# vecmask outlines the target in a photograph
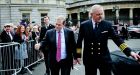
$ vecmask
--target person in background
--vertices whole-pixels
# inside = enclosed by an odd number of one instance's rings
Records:
[[[38,26],[39,27],[38,25],[35,25],[33,26],[32,37],[34,41],[34,45],[35,44],[39,43],[39,38],[40,34],[39,30]],[[40,50],[36,50],[35,53],[37,56],[38,58],[42,58],[43,56],[42,52]],[[36,52],[37,52],[38,53],[36,53]],[[35,57],[36,57],[36,56],[35,55]]]
[[[15,49],[14,51],[14,46],[5,46],[7,47],[3,47],[0,49],[2,61],[2,68],[3,70],[8,69],[14,69],[15,68],[14,65],[15,67],[14,60],[14,55]],[[11,23],[8,23],[4,25],[4,28],[1,34],[0,35],[1,43],[5,43],[5,45],[7,45],[13,42],[13,39],[14,35],[12,31],[12,27]],[[9,75],[13,73],[12,71],[5,71],[5,75]]]
[[[77,43],[77,51],[79,54],[78,58],[79,57],[81,57],[82,50],[81,52],[82,46],[82,41],[84,40],[83,57],[83,63],[85,67],[85,75],[97,75],[97,69],[99,69],[100,73],[100,75],[111,75],[112,62],[111,59],[108,47],[107,46],[109,37],[111,37],[111,38],[115,43],[121,50],[124,53],[128,56],[130,56],[134,58],[136,60],[140,59],[140,56],[136,53],[131,50],[127,45],[118,35],[114,30],[112,24],[107,21],[104,20],[104,10],[102,6],[96,4],[92,6],[90,12],[91,17],[90,19],[85,21],[81,23],[80,27],[79,32]]]
[[[9,24],[5,24],[4,29],[1,34],[0,36],[2,43],[6,43],[11,42],[13,41],[13,37],[14,35],[11,29],[12,27],[10,23]]]
[[[77,42],[79,31],[79,25],[77,24],[76,26],[72,26],[71,28],[74,32],[75,38],[76,43]]]
[[[20,44],[15,48],[15,59],[17,63],[17,66],[21,68],[21,72],[19,73],[23,73],[21,74],[25,73],[24,64],[24,59],[28,58],[27,47],[27,42],[29,39],[27,31],[25,30],[25,26],[21,25],[20,24],[17,28],[16,32],[13,39],[15,43],[16,42]]]
[[[39,38],[40,34],[39,29],[37,25],[33,26],[32,36],[33,40],[37,43],[39,42]]]
[[[128,31],[126,26],[123,26],[121,30],[122,39],[127,40],[128,40]]]
[[[25,30],[28,37],[28,40],[32,40],[32,34],[31,29],[33,29],[29,26],[25,27]]]
[[[74,64],[79,63],[77,59],[76,46],[76,44],[74,36],[74,32],[71,30],[67,28],[65,28],[65,20],[63,16],[58,16],[56,20],[56,22],[55,29],[48,30],[46,34],[45,40],[39,44],[37,44],[36,43],[35,48],[39,48],[43,49],[46,48],[47,53],[49,61],[48,59],[48,61],[51,72],[51,75],[59,75],[59,72],[61,68],[61,75],[70,75],[71,67],[73,67],[73,61],[74,63]]]
[[[44,38],[47,30],[54,28],[54,25],[50,24],[50,20],[49,16],[44,16],[44,25],[42,25],[40,33],[40,37],[39,41],[41,42]]]
[[[39,42],[43,41],[44,38],[46,34],[47,30],[54,28],[54,25],[50,24],[50,20],[49,16],[44,16],[44,24],[41,28],[40,35]],[[47,58],[48,60],[47,56],[49,55],[46,55],[46,50],[44,49],[40,51],[42,51],[43,52],[45,61],[46,71],[45,75],[50,75],[50,73],[48,65],[48,61]]]

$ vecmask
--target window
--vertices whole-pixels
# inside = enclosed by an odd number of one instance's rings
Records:
[[[28,0],[24,0],[24,3],[28,3]]]
[[[0,4],[6,3],[6,1],[4,0],[0,0]]]
[[[22,13],[22,18],[21,23],[25,25],[26,27],[30,22],[30,13]]]
[[[31,3],[39,3],[39,0],[31,0]]]
[[[41,3],[45,3],[45,1],[43,0],[41,0]]]

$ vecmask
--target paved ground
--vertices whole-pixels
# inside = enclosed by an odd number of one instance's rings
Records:
[[[32,75],[44,75],[45,69],[44,62],[41,62],[38,66],[37,64],[37,68],[36,66],[32,72],[33,74]],[[128,45],[129,47],[134,48],[140,48],[140,39],[130,39],[126,41],[125,41]],[[77,65],[75,66],[76,68],[72,70],[71,75],[84,75],[84,66],[82,65]],[[110,51],[111,52],[116,50],[120,50],[119,49],[114,43],[112,40],[109,40],[109,46],[108,44]],[[25,74],[23,75],[30,75],[32,74],[27,73]],[[98,74],[99,75],[99,71]]]

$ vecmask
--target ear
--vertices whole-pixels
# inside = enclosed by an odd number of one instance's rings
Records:
[[[91,13],[90,12],[89,17],[92,17],[93,13]]]

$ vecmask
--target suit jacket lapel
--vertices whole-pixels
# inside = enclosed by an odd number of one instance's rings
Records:
[[[65,43],[65,44],[67,48],[68,38],[68,34],[66,29],[64,28],[63,27],[64,31]]]
[[[101,32],[103,28],[102,24],[103,26],[102,21],[98,24],[98,28],[96,34],[97,32],[97,36],[100,36],[101,34]]]
[[[88,25],[87,24],[88,27],[86,28],[89,28],[89,31],[91,35],[91,38],[95,38],[95,32],[93,26],[92,20],[90,18]]]
[[[93,27],[92,20],[89,20],[87,27],[88,29],[89,27],[89,32],[92,33],[93,33]]]
[[[57,47],[56,40],[57,42],[56,37],[56,30],[54,28],[52,35],[52,37],[50,37],[52,40],[56,50]]]
[[[97,37],[100,31],[100,28],[101,24],[99,23],[97,28],[96,31],[97,35],[96,33]]]
[[[6,31],[4,31],[5,38],[7,38],[7,40],[11,41],[11,39],[9,35],[8,35]]]

